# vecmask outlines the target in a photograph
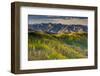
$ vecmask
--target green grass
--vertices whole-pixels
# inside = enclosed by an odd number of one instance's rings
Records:
[[[82,58],[86,58],[87,56],[87,33],[84,33],[80,32],[82,33],[76,32],[76,33],[56,34],[50,34],[39,32],[36,32],[32,33],[28,33],[28,60],[44,60],[59,59],[73,59]]]

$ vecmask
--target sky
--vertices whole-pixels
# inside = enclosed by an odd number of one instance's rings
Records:
[[[69,24],[77,24],[84,25],[88,25],[88,17],[81,17],[67,16],[60,16],[46,15],[28,15],[28,24],[34,24],[47,23],[56,23]]]

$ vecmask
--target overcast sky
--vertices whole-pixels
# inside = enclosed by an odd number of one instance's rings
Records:
[[[69,24],[76,24],[87,25],[88,23],[88,17],[81,17],[67,16],[55,16],[41,15],[28,15],[28,24],[34,24],[47,23],[56,23]]]

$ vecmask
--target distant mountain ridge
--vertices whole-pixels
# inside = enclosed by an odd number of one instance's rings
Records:
[[[88,30],[88,29],[87,25],[83,25],[73,24],[67,25],[59,23],[55,24],[56,23],[42,23],[40,24],[29,24],[28,27],[28,32],[37,32],[35,31],[40,32],[44,32],[52,34],[63,33],[77,32],[87,32]]]

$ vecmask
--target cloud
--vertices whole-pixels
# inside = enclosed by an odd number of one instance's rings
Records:
[[[30,16],[29,14],[28,21],[29,24],[34,24],[47,23],[56,23],[69,24],[77,24],[84,25],[88,25],[88,18],[86,17],[74,17],[60,16],[46,16],[42,15],[44,16],[40,15],[34,15]]]
[[[56,19],[57,24],[58,23],[67,24],[74,24],[87,25],[88,23],[88,19],[80,19],[73,18],[69,19]]]

